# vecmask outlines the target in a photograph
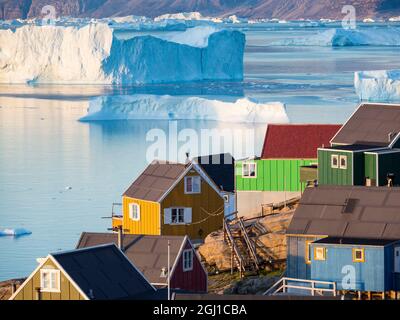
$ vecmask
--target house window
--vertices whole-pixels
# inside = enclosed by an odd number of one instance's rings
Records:
[[[323,261],[327,260],[326,259],[326,248],[322,247],[315,247],[314,250],[314,260]]]
[[[185,223],[184,214],[184,208],[173,208],[171,211],[171,223],[175,224],[184,223]]]
[[[188,194],[196,194],[201,192],[201,180],[200,176],[187,176],[189,177],[185,177],[185,193]]]
[[[139,221],[140,219],[140,208],[139,204],[134,203],[130,203],[129,206],[129,215],[130,219],[131,219],[135,221]]]
[[[310,264],[311,262],[311,245],[312,241],[306,241],[305,244],[305,260],[307,264]]]
[[[364,249],[358,249],[354,248],[353,251],[353,262],[365,262],[365,254]]]
[[[341,155],[340,158],[340,169],[347,169],[347,156],[343,155]]]
[[[59,270],[49,269],[41,269],[40,274],[41,291],[44,292],[59,292],[60,290],[60,272]]]
[[[338,155],[331,155],[331,167],[334,168],[338,168],[339,166],[339,159]]]
[[[183,271],[191,271],[193,268],[193,250],[189,249],[191,250],[185,250],[183,253]]]
[[[256,171],[257,167],[256,163],[243,163],[242,170],[242,177],[247,178],[255,178],[256,176]]]

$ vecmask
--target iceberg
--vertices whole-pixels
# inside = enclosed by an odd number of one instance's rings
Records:
[[[357,72],[355,73],[354,82],[356,92],[360,99],[360,100],[377,101],[400,101],[400,70],[381,70],[379,71],[369,71]]]
[[[400,46],[400,28],[386,28],[350,29],[330,29],[316,34],[309,37],[291,39],[287,39],[273,43],[273,45],[302,46],[330,46],[334,47],[355,46]]]
[[[244,97],[233,102],[229,102],[217,100],[212,100],[199,97],[191,97],[173,96],[165,95],[161,96],[155,95],[121,95],[119,96],[103,96],[91,99],[89,103],[88,114],[80,119],[80,121],[115,120],[137,120],[141,119],[162,120],[209,120],[227,122],[256,123],[287,123],[289,121],[284,104],[277,102],[262,104]]]
[[[144,84],[212,80],[243,80],[243,59],[245,43],[245,35],[239,31],[214,29],[209,26],[199,26],[171,36],[163,35],[141,35],[125,40],[115,36],[111,27],[103,23],[98,23],[79,27],[47,26],[25,25],[14,30],[0,30],[0,83],[37,83],[112,84]]]
[[[5,229],[0,229],[0,236],[14,236],[16,237],[24,235],[28,235],[32,233],[32,232],[26,229],[22,228],[10,229],[12,228],[7,228]]]

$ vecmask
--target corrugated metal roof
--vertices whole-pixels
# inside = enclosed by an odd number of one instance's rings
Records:
[[[157,161],[153,161],[131,185],[123,194],[125,196],[150,201],[157,202],[173,185],[179,177],[183,174],[186,169],[186,165],[178,163],[165,162]]]
[[[400,188],[374,187],[350,186],[320,186],[313,188],[307,188],[301,198],[299,207],[297,208],[287,231],[288,234],[298,234],[321,235],[336,237],[377,239],[400,239]],[[353,204],[352,212],[345,212],[344,210],[349,199],[357,199]]]
[[[330,141],[341,127],[341,125],[319,124],[268,124],[262,152],[262,159],[317,159],[317,149],[322,146],[329,147],[330,145]]]
[[[123,238],[124,253],[127,257],[145,276],[151,283],[166,283],[167,279],[160,276],[163,268],[167,269],[167,262],[168,257],[167,253],[168,247],[168,241],[170,241],[170,248],[171,268],[177,257],[180,249],[185,239],[185,236],[162,236],[140,235],[130,235],[126,234]],[[93,233],[83,232],[76,248],[80,248],[109,243],[118,244],[117,233]]]
[[[154,289],[150,284],[114,244],[90,247],[84,249],[55,253],[51,255],[80,288],[90,299],[98,300],[140,299],[142,295],[151,295],[155,293]]]
[[[339,131],[336,136],[332,139],[332,143],[337,144],[359,144],[364,145],[387,146],[392,142],[389,140],[388,136],[391,132],[393,137],[400,132],[400,105],[362,104],[343,127]]]

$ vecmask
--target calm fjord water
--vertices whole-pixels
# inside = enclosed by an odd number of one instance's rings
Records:
[[[124,190],[146,165],[146,149],[150,143],[145,141],[146,132],[153,128],[168,129],[168,121],[109,121],[85,123],[76,121],[86,113],[89,98],[101,95],[146,93],[157,94],[173,94],[233,100],[245,95],[263,101],[280,101],[286,103],[290,121],[296,123],[341,123],[351,114],[358,102],[353,87],[353,71],[400,68],[399,47],[351,47],[341,48],[268,46],[271,42],[284,38],[298,37],[317,32],[319,28],[284,27],[278,28],[267,25],[246,28],[247,44],[245,56],[245,80],[241,83],[210,83],[137,87],[41,85],[35,86],[11,85],[0,85],[0,228],[8,227],[12,228],[23,227],[33,231],[32,235],[17,238],[0,237],[0,280],[25,276],[31,272],[36,264],[36,258],[58,250],[74,248],[82,231],[107,231],[111,221],[102,217],[110,215],[112,202],[119,201]],[[256,153],[260,151],[266,126],[262,124],[253,125],[197,121],[178,121],[178,128],[192,128],[199,132],[203,128],[254,128],[256,133]]]

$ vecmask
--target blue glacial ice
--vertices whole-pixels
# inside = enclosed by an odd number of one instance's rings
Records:
[[[380,70],[378,71],[364,71],[355,73],[354,82],[356,92],[360,100],[365,100],[379,102],[396,101],[400,101],[400,70]]]
[[[355,46],[400,46],[400,28],[393,27],[383,28],[371,28],[359,29],[329,29],[310,36],[280,40],[273,43],[273,45],[300,46],[330,46],[334,47]]]
[[[227,122],[256,123],[287,123],[289,121],[284,104],[278,102],[262,103],[246,98],[239,99],[233,102],[207,99],[199,97],[172,96],[166,95],[161,96],[157,95],[122,95],[118,96],[103,96],[92,99],[89,103],[88,114],[79,120],[84,121],[109,120],[137,120],[141,119],[172,120],[207,120]]]
[[[140,35],[126,40],[118,39],[110,26],[101,22],[80,27],[47,26],[25,25],[14,30],[0,30],[0,83],[51,83],[102,84],[141,84],[213,80],[243,80],[243,58],[245,43],[245,35],[239,31],[221,30],[208,26],[199,26],[174,35]]]
[[[0,229],[0,236],[14,236],[16,237],[24,235],[28,235],[32,233],[32,232],[24,228],[16,228],[14,229],[10,228],[6,228],[4,229]]]

